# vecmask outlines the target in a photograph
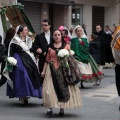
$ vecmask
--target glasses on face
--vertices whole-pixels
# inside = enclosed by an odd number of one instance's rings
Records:
[[[42,24],[42,26],[46,26],[44,27],[50,26],[46,24]]]
[[[97,28],[95,29],[99,29],[101,28]]]

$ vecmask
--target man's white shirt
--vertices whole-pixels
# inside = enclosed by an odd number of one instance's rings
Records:
[[[45,33],[45,37],[49,45],[50,43],[50,31],[46,32]]]

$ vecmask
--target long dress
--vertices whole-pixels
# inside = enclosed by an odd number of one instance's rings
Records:
[[[43,84],[42,95],[43,99],[43,103],[45,107],[50,108],[76,108],[81,106],[82,105],[82,101],[80,91],[77,85],[67,85],[63,76],[63,72],[61,72],[60,67],[60,62],[57,56],[57,53],[58,49],[57,49],[52,46],[53,47],[49,47],[48,52],[46,59],[46,61],[54,63],[52,65],[48,64],[47,67]],[[68,44],[63,48],[66,49],[70,49],[70,47]],[[56,77],[57,79],[54,78]]]
[[[75,52],[74,57],[76,59],[76,63],[77,61],[81,74],[82,72],[82,77],[84,81],[85,82],[90,83],[94,82],[98,80],[101,80],[103,77],[102,72],[100,72],[96,63],[92,56],[90,55],[89,50],[89,43],[87,42],[87,38],[73,38],[71,41],[71,49]]]
[[[42,96],[42,92],[41,83],[40,74],[39,74],[37,66],[33,59],[31,58],[30,54],[32,55],[29,50],[26,51],[20,46],[18,41],[14,39],[15,42],[11,43],[10,46],[10,56],[14,57],[17,61],[17,66],[13,68],[13,71],[9,73],[9,75],[11,79],[13,82],[13,87],[12,89],[8,83],[7,88],[7,96],[19,98],[28,97],[28,96],[31,97],[36,97],[41,98]],[[21,43],[23,42],[18,38],[17,38],[20,42]]]

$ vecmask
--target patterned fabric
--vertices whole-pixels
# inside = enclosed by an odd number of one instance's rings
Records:
[[[61,67],[60,67],[57,69],[55,69],[54,65],[51,63],[49,63],[50,68],[51,72],[51,76],[53,81],[53,85],[57,96],[59,102],[67,102],[70,98],[70,96],[68,86],[65,81],[66,78],[64,77],[63,72]]]
[[[43,99],[43,103],[45,107],[50,108],[76,108],[82,106],[82,101],[80,91],[77,85],[75,86],[68,86],[70,95],[70,100],[69,98],[68,102],[59,102],[54,88],[53,83],[52,76],[51,78],[51,73],[49,65],[48,64],[46,71],[46,73],[43,85],[42,93]]]
[[[92,57],[90,54],[90,60],[89,64],[84,64],[83,62],[81,66],[81,62],[77,61],[77,63],[79,67],[80,72],[82,73],[82,77],[84,81],[84,82],[91,83],[96,81],[99,80],[103,79],[104,77],[102,73],[102,71],[101,73],[98,69],[98,67],[95,61]]]
[[[112,37],[113,37],[112,44],[112,45],[115,50],[120,50],[120,26],[118,26],[115,31]]]
[[[90,83],[94,82],[98,80],[101,80],[103,77],[102,72],[100,72],[96,63],[92,56],[90,54],[88,49],[89,45],[88,41],[87,43],[87,38],[81,38],[79,41],[79,38],[73,38],[71,41],[71,48],[75,53],[74,58],[75,58],[78,65],[80,71],[82,75],[82,77],[84,81],[85,82]]]

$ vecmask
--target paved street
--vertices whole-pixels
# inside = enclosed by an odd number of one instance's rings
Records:
[[[120,98],[118,98],[116,89],[115,84],[115,80],[114,69],[104,69],[105,77],[102,81],[101,85],[96,87],[93,87],[93,84],[83,84],[85,85],[85,89],[81,89],[81,92],[83,100],[83,105],[81,108],[77,109],[72,109],[68,110],[68,109],[65,110],[65,114],[63,117],[59,117],[58,114],[59,110],[57,109],[53,109],[53,116],[50,118],[53,120],[63,119],[68,120],[72,119],[87,120],[120,120],[120,113],[118,110],[119,101]],[[41,100],[40,100],[36,98],[32,98],[29,100],[29,104],[26,106],[24,106],[20,105],[18,99],[10,99],[5,95],[6,93],[6,85],[5,85],[0,88],[0,120],[36,120],[49,119],[49,118],[46,114],[47,109],[41,106],[40,107]]]

